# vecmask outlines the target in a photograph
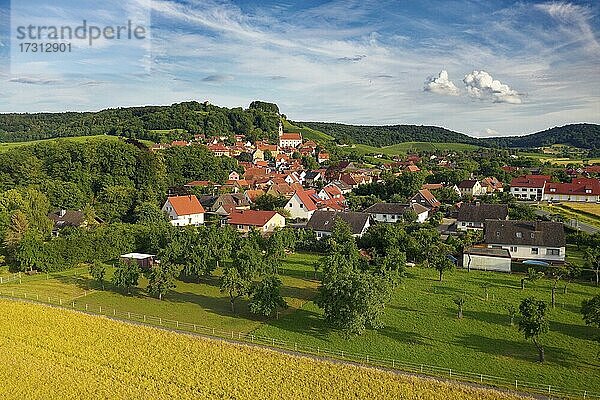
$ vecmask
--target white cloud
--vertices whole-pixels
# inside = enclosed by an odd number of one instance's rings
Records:
[[[457,96],[461,93],[456,86],[449,78],[448,73],[445,69],[439,72],[438,77],[432,76],[428,77],[425,83],[424,90],[439,94]]]
[[[516,91],[508,86],[493,78],[490,74],[485,71],[479,71],[475,70],[464,77],[463,81],[466,86],[468,94],[473,97],[485,100],[486,99],[490,99],[495,103],[500,103],[521,104],[522,102],[521,95]]]

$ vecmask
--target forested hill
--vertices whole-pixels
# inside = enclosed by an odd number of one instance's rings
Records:
[[[356,143],[382,147],[404,142],[439,142],[462,143],[477,145],[481,145],[485,144],[478,139],[440,127],[430,126],[404,125],[374,126],[350,125],[335,123],[313,122],[298,122],[294,125],[303,126],[323,132],[335,138],[338,142],[345,143]]]
[[[560,127],[556,127],[539,132],[522,136],[502,137],[483,139],[490,145],[503,147],[526,148],[548,146],[555,144],[565,144],[580,148],[591,149],[600,149],[600,125],[594,124],[571,124]]]
[[[251,103],[249,109],[218,107],[207,102],[201,103],[193,101],[164,106],[155,106],[108,109],[96,112],[78,112],[23,114],[0,114],[0,142],[14,142],[63,137],[100,135],[105,134],[152,140],[156,142],[173,139],[183,139],[194,134],[221,135],[243,134],[252,139],[259,139],[275,136],[280,119],[279,110],[275,104],[256,101]],[[169,133],[176,129],[181,131]]]

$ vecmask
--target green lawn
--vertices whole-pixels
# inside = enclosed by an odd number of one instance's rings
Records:
[[[511,327],[503,304],[510,303],[517,306],[522,298],[532,295],[550,302],[550,281],[544,280],[522,291],[519,276],[497,273],[456,271],[446,275],[443,283],[436,281],[436,270],[412,268],[387,309],[385,316],[385,328],[377,331],[371,329],[361,336],[345,339],[338,333],[331,331],[321,317],[321,310],[309,302],[299,311],[260,327],[255,334],[322,348],[331,348],[383,358],[389,358],[526,381],[596,391],[600,386],[600,361],[596,356],[600,347],[590,338],[600,335],[600,330],[584,326],[579,311],[581,301],[600,293],[600,288],[571,283],[567,295],[562,295],[562,284],[557,296],[557,308],[551,312],[550,332],[543,340],[546,347],[547,362],[543,364],[536,363],[537,353],[532,343],[525,341],[516,326]],[[456,319],[456,307],[452,299],[458,295],[467,296],[463,320]],[[484,281],[494,285],[489,290],[489,301],[485,300],[484,292],[480,285]]]
[[[11,149],[19,147],[31,145],[44,142],[60,141],[64,141],[85,142],[95,140],[119,140],[119,137],[110,135],[93,135],[89,136],[84,136],[64,137],[48,139],[40,140],[36,140],[20,142],[8,142],[0,143],[0,153],[5,152]],[[139,140],[147,145],[152,145],[153,143],[151,141],[143,140]]]
[[[48,276],[42,275],[24,279],[23,284],[0,285],[0,292],[37,293],[41,296],[58,296],[95,305],[186,322],[228,331],[251,332],[257,336],[272,337],[289,343],[370,355],[377,358],[391,358],[402,361],[439,366],[452,369],[575,389],[599,391],[600,385],[600,361],[596,356],[600,347],[592,338],[600,335],[600,330],[585,326],[579,313],[581,301],[600,293],[600,288],[576,283],[570,284],[567,294],[563,294],[561,283],[557,296],[557,307],[551,313],[550,333],[543,339],[546,349],[547,363],[538,364],[536,348],[522,337],[516,326],[511,326],[504,305],[510,303],[517,306],[522,298],[532,295],[549,302],[551,281],[543,280],[529,285],[524,292],[520,288],[520,276],[500,273],[455,271],[444,275],[444,282],[438,283],[436,270],[411,268],[386,309],[384,319],[385,327],[379,330],[368,330],[362,335],[347,339],[323,322],[321,310],[312,303],[319,282],[313,280],[313,263],[319,260],[319,255],[293,254],[288,257],[282,270],[283,293],[291,307],[277,319],[267,320],[253,316],[248,311],[246,299],[238,300],[238,313],[231,313],[227,296],[219,292],[217,278],[199,283],[177,282],[177,286],[162,302],[147,296],[144,289],[146,282],[142,280],[140,289],[132,297],[111,291],[101,291],[83,270]],[[467,297],[463,319],[458,321],[453,298],[459,295]],[[481,286],[482,282],[492,283],[487,301]],[[573,252],[575,258],[581,256]]]

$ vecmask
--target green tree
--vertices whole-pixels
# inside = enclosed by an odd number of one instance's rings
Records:
[[[137,286],[140,274],[140,270],[138,264],[134,262],[127,262],[119,261],[116,267],[112,280],[112,282],[115,287],[123,289],[127,294],[131,294],[133,288]]]
[[[285,309],[289,306],[280,293],[282,282],[278,277],[271,275],[272,276],[267,276],[253,288],[251,301],[249,305],[250,312],[268,317],[273,315],[278,309]]]
[[[465,297],[460,296],[455,298],[454,297],[453,302],[457,305],[458,309],[457,319],[462,319],[463,317],[463,308],[466,301]]]
[[[548,310],[546,303],[541,300],[537,300],[533,297],[529,297],[522,300],[522,301],[519,307],[521,318],[519,321],[519,329],[527,340],[531,339],[538,351],[539,359],[540,362],[545,362],[545,357],[544,348],[540,340],[543,335],[549,331]]]
[[[94,260],[89,266],[89,273],[92,278],[101,286],[104,291],[105,288],[104,283],[107,267],[106,265],[98,260]]]
[[[590,268],[594,270],[595,274],[596,285],[600,285],[600,247],[589,247],[585,252],[585,262]]]
[[[527,281],[531,283],[533,283],[543,278],[544,274],[540,271],[538,271],[534,268],[528,268],[527,274],[523,277],[521,279],[521,289],[524,290],[525,288],[525,282]]]
[[[430,247],[427,257],[428,265],[432,267],[438,271],[439,275],[439,281],[442,282],[443,280],[443,272],[454,270],[454,264],[448,257],[450,254],[450,249],[448,245],[443,244],[440,244]]]
[[[517,313],[517,308],[512,304],[506,304],[505,306],[505,310],[506,310],[508,315],[510,319],[510,326],[514,326],[514,318],[516,317]]]
[[[148,292],[152,295],[157,296],[159,300],[162,300],[163,296],[171,289],[175,287],[175,276],[177,273],[179,268],[176,264],[166,263],[159,264],[152,266],[147,274],[148,282]]]
[[[586,324],[595,326],[600,328],[600,295],[597,295],[590,299],[582,301],[581,312],[584,320]]]
[[[221,279],[220,288],[221,292],[226,292],[229,296],[232,313],[235,313],[235,301],[240,297],[248,293],[248,291],[250,284],[250,280],[245,277],[234,267],[230,267],[225,269]]]

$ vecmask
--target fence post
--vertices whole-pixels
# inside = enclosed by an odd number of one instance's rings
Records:
[[[116,316],[116,309],[113,309],[113,315]]]
[[[392,363],[392,368],[395,368],[395,361],[393,358]]]
[[[215,336],[215,328],[212,328],[212,335]]]
[[[162,325],[162,318],[159,318],[159,324]]]
[[[551,394],[551,385],[549,385],[548,388],[548,393]]]
[[[272,346],[275,346],[275,339],[272,339]]]
[[[194,323],[193,328],[194,332],[196,332],[196,326]]]
[[[76,303],[72,302],[72,308],[75,308],[75,304]]]
[[[341,358],[344,358],[344,353],[342,349],[341,354]]]
[[[369,362],[369,357],[370,356],[366,355],[366,361],[367,365]]]
[[[449,376],[452,377],[452,369],[449,369]]]
[[[320,349],[321,348],[317,347],[317,352],[318,356],[320,353]]]
[[[515,389],[519,388],[518,387],[518,380],[515,380]]]
[[[24,298],[26,299],[27,298],[27,294],[25,292],[24,294]]]
[[[99,306],[99,311],[100,315],[102,312],[102,308],[103,307]]]
[[[146,322],[146,315],[144,315],[144,319],[143,317],[144,322]]]
[[[180,322],[176,321],[176,328],[179,328],[179,323]]]
[[[85,305],[85,310],[88,311],[88,304]]]
[[[128,315],[128,319],[131,319],[131,316],[129,311],[127,314]]]
[[[297,351],[297,343],[294,343],[294,350]]]
[[[234,331],[232,331],[231,335],[232,341],[234,338]]]
[[[585,399],[587,395],[587,391],[585,389],[583,398]]]
[[[40,295],[36,294],[36,300],[39,300],[39,296]]]
[[[62,299],[59,298],[59,305],[63,306],[62,305]]]
[[[420,368],[420,372],[423,373],[423,364],[421,364]]]
[[[483,383],[483,374],[481,374],[480,377],[480,382]]]
[[[241,334],[242,336],[241,332],[238,332],[238,340],[241,340]]]

